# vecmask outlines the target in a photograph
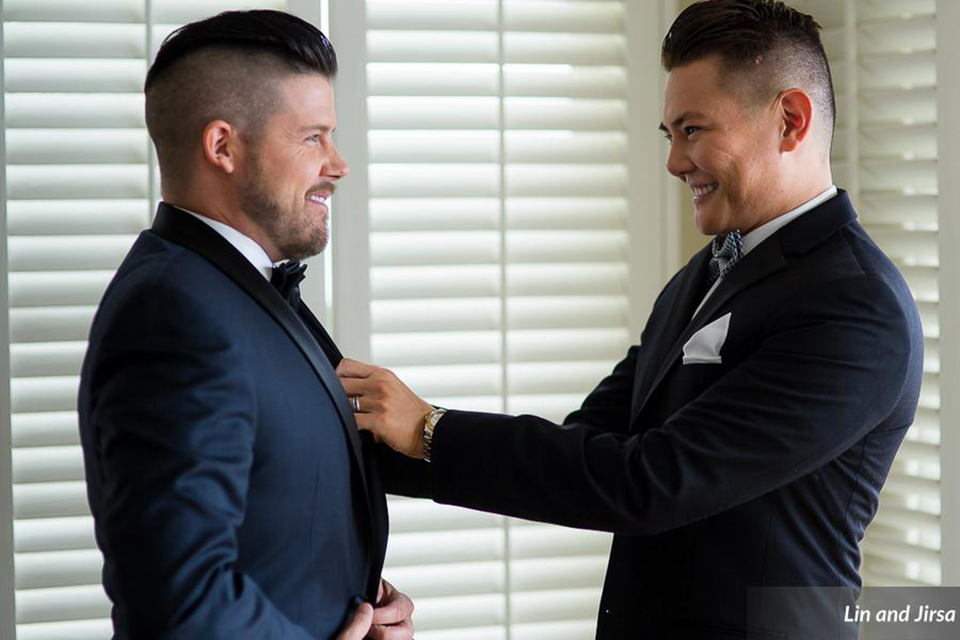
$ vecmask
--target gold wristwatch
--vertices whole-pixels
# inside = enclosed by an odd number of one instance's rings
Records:
[[[427,462],[431,462],[432,452],[432,444],[435,426],[443,415],[446,413],[446,409],[434,408],[434,410],[427,414],[424,420],[423,432],[422,455],[422,459]]]

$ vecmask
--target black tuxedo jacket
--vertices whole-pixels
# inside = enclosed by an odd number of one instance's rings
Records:
[[[247,259],[210,227],[174,207],[161,204],[154,226],[140,235],[105,293],[92,327],[79,396],[80,426],[90,505],[95,519],[97,541],[104,555],[103,583],[112,601],[116,636],[123,638],[331,638],[352,612],[358,597],[375,600],[386,544],[387,522],[385,499],[368,448],[360,441],[351,408],[334,371],[340,353],[303,303],[296,313]]]
[[[513,417],[451,410],[436,427],[428,488],[398,474],[388,484],[410,494],[432,494],[435,500],[529,519],[615,533],[600,609],[598,639],[824,638],[817,614],[788,607],[773,619],[751,618],[746,605],[752,586],[860,586],[858,543],[878,508],[878,494],[900,443],[915,414],[921,381],[923,341],[917,309],[903,279],[858,223],[846,193],[842,193],[788,224],[740,260],[697,313],[710,254],[707,247],[670,281],[657,300],[640,341],[561,426],[533,416]],[[700,330],[728,315],[728,329],[716,358],[684,359],[684,348]]]

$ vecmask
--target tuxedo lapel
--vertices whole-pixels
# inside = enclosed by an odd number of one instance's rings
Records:
[[[642,369],[639,373],[639,384],[635,385],[632,404],[634,420],[642,407],[642,402],[649,394],[660,366],[688,324],[697,304],[699,304],[705,292],[703,285],[711,254],[709,245],[691,259],[684,269],[674,302],[661,332],[647,338],[652,354],[639,365]]]
[[[297,310],[297,314],[311,332],[334,369],[339,365],[343,358],[343,356],[339,349],[320,322],[308,307],[301,301]]]
[[[664,342],[669,345],[662,358],[651,362],[656,373],[651,382],[644,386],[641,402],[634,404],[635,408],[633,415],[635,419],[675,363],[681,357],[683,346],[699,330],[734,296],[775,272],[784,268],[786,264],[779,244],[774,237],[764,242],[737,263],[721,281],[700,309],[696,309],[706,292],[701,288],[696,289],[699,294],[695,301],[682,300],[684,315],[676,318],[671,318],[682,331],[671,334],[673,339]],[[705,270],[701,269],[699,275],[701,282],[705,277]],[[709,257],[710,251],[709,245],[702,254]],[[696,316],[690,318],[696,311]]]
[[[331,397],[341,418],[350,448],[366,493],[367,489],[367,476],[357,427],[352,409],[332,366],[304,323],[268,281],[227,241],[218,233],[202,222],[166,203],[161,203],[152,230],[161,237],[193,251],[211,262],[257,302],[281,327],[304,355]],[[319,331],[333,344],[321,326]],[[311,320],[319,326],[319,322],[310,314]]]

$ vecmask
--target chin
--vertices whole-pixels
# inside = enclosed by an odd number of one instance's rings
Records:
[[[696,227],[703,235],[710,236],[718,236],[729,232],[738,228],[729,215],[696,209],[694,222]]]
[[[701,234],[708,236],[715,236],[721,233],[720,227],[714,219],[697,211],[694,218],[695,225]]]

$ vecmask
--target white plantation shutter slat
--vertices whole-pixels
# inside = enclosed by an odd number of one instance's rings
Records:
[[[12,164],[28,165],[99,164],[113,165],[122,164],[146,164],[148,160],[147,136],[144,131],[132,129],[82,130],[31,130],[23,129],[10,131],[7,136],[8,161]]]
[[[36,23],[70,21],[91,24],[124,23],[142,23],[145,19],[145,3],[141,0],[92,0],[81,5],[71,0],[4,0],[4,22],[21,22]]]
[[[62,411],[76,408],[76,392],[79,385],[79,376],[50,376],[41,378],[20,378],[11,380],[11,412],[16,413],[38,411]]]
[[[112,270],[100,271],[68,272],[24,272],[10,276],[10,293],[11,305],[22,307],[96,305],[113,274]]]
[[[453,592],[465,595],[483,595],[502,590],[504,578],[501,561],[492,562],[458,562],[454,565],[419,565],[406,567],[396,566],[391,568],[391,579],[402,585],[405,592],[415,592],[422,598],[439,598]]]
[[[108,619],[94,620],[72,620],[65,622],[37,623],[22,627],[17,636],[18,640],[97,640],[111,636],[112,630],[112,624]]]
[[[21,520],[15,523],[14,529],[15,551],[20,552],[42,552],[83,549],[93,549],[95,544],[93,527],[89,518],[82,517],[49,518],[38,520]]]
[[[486,265],[438,265],[440,266],[384,267],[375,267],[371,269],[371,284],[373,295],[380,300],[460,296],[467,297],[472,296],[481,297],[497,295],[499,288],[498,271]]]
[[[99,585],[27,589],[17,592],[17,607],[18,639],[21,638],[21,629],[28,630],[30,625],[37,623],[77,621],[84,620],[98,620],[102,623],[96,626],[97,630],[106,629],[107,633],[99,638],[111,637],[112,627],[108,619],[110,615],[110,605]]]
[[[64,202],[60,200],[33,200],[8,203],[8,232],[10,236],[53,236],[66,235],[75,236],[88,234],[93,235],[121,234],[132,235],[137,233],[143,228],[143,202],[138,200],[93,200]]]
[[[25,377],[79,375],[82,359],[86,349],[85,343],[81,342],[36,343],[21,345],[14,345],[11,349],[11,375],[15,377]]]
[[[894,87],[875,89],[865,89],[861,91],[859,102],[861,121],[866,124],[910,125],[915,123],[936,122],[936,89],[932,87],[908,88]]]
[[[17,555],[16,566],[16,581],[18,589],[57,588],[92,584],[99,581],[102,567],[102,557],[99,550],[93,549],[23,553]]]
[[[370,221],[371,231],[427,231],[439,229],[457,230],[462,229],[496,229],[499,213],[499,201],[495,198],[407,198],[399,199],[379,198],[370,204]],[[371,139],[377,132],[370,132]]]
[[[76,446],[72,446],[20,448],[13,453],[13,477],[15,483],[34,483],[84,480],[83,462],[81,453]]]
[[[11,92],[48,93],[134,93],[141,89],[146,70],[146,63],[140,60],[34,59],[8,60],[5,65],[6,81],[7,90]]]
[[[6,96],[5,105],[6,112],[5,119],[8,134],[17,128],[41,128],[64,129],[91,128],[145,128],[143,96],[123,93],[109,94],[43,94],[31,92],[27,93],[12,93]]]
[[[379,96],[498,96],[498,70],[496,65],[479,63],[450,65],[446,64],[378,64],[374,63],[369,66],[368,72],[369,94]]]
[[[45,23],[12,22],[5,32],[5,55],[14,58],[55,58],[59,59],[82,58],[135,58],[144,56],[143,27],[133,24],[109,24],[93,25],[78,23]]]
[[[87,339],[95,310],[95,306],[65,306],[61,307],[10,308],[10,339],[13,344],[25,342],[51,342],[59,340],[77,341]]]
[[[84,516],[89,516],[89,509],[87,504],[85,483],[81,481],[66,481],[59,482],[24,484],[14,486],[14,516],[15,520],[24,519]]]
[[[227,9],[261,7],[284,8],[285,1],[152,0],[152,25],[147,25],[147,0],[93,0],[84,3],[62,0],[4,0],[3,59],[7,281],[9,296],[10,373],[16,635],[20,639],[68,638],[99,639],[111,636],[110,607],[100,584],[102,559],[95,543],[87,499],[77,425],[76,398],[79,371],[92,318],[104,290],[134,238],[150,222],[157,181],[151,180],[152,154],[144,122],[142,86],[149,60],[147,29],[154,47],[177,25]]]
[[[85,166],[71,165],[23,165],[19,166],[8,166],[7,173],[9,182],[8,195],[11,199],[31,199],[52,198],[68,200],[83,199],[101,199],[110,198],[111,194],[118,198],[136,199],[148,197],[147,165],[89,165]]]
[[[60,412],[39,412],[14,416],[11,422],[13,447],[58,446],[70,444],[75,445],[79,444],[79,434],[77,428],[77,416],[75,410]]]
[[[287,6],[286,0],[153,0],[152,6],[154,23],[162,25],[177,26],[228,10],[265,9],[286,10]]]

